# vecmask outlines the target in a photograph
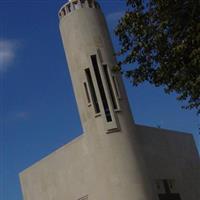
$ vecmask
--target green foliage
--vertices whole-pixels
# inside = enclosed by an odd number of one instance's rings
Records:
[[[121,49],[119,53],[121,60],[118,67],[132,82],[136,86],[145,81],[147,81],[156,86],[163,86],[166,93],[176,92],[178,94],[177,99],[186,102],[184,108],[189,109],[197,109],[198,114],[200,111],[200,0],[127,0],[127,10],[125,14],[120,20],[116,28],[115,33],[119,38]],[[131,71],[124,70],[124,64],[135,64]]]

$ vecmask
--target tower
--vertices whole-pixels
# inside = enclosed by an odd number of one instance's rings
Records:
[[[109,133],[120,130],[120,123],[118,122],[125,118],[132,123],[132,120],[126,97],[119,74],[114,74],[111,69],[116,63],[114,52],[104,17],[98,3],[92,0],[86,1],[76,1],[74,0],[64,5],[59,12],[60,20],[60,29],[72,81],[81,120],[84,131],[90,130],[90,125],[95,123],[103,131]],[[121,112],[122,110],[127,111],[126,114]]]
[[[116,73],[112,71],[112,67],[117,63],[114,55],[114,51],[104,16],[97,1],[93,0],[72,0],[62,6],[59,12],[60,28],[63,44],[66,55],[73,86],[81,121],[84,131],[84,137],[87,142],[88,148],[91,153],[93,150],[97,160],[96,173],[102,168],[107,169],[107,177],[111,183],[103,183],[106,179],[102,180],[102,187],[106,186],[112,190],[110,197],[109,192],[105,188],[105,199],[113,200],[120,199],[132,200],[134,195],[139,200],[151,200],[151,190],[143,160],[138,146],[134,128],[133,121],[126,94],[120,73]],[[101,199],[102,196],[96,197]],[[107,162],[110,162],[109,167]]]

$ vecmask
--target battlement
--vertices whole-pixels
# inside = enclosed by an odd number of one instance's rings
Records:
[[[100,5],[94,0],[72,0],[63,5],[59,11],[58,15],[59,17],[59,19],[61,19],[65,16],[76,10],[83,8],[91,8],[100,9]]]

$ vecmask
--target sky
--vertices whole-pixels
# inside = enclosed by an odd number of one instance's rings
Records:
[[[59,23],[57,16],[57,12],[66,0],[0,0],[0,200],[22,200],[18,175],[21,171],[68,142],[82,133],[82,129],[77,109],[65,56],[58,27]],[[128,80],[124,80],[127,90],[131,107],[136,123],[150,126],[163,128],[192,133],[200,153],[200,136],[198,132],[200,121],[195,111],[189,111],[181,109],[181,103],[176,100],[176,94],[168,95],[164,93],[162,88],[158,88],[145,84],[137,88],[133,88]],[[115,49],[119,48],[118,41],[114,34],[113,30],[119,18],[123,15],[125,8],[125,4],[123,0],[99,0],[103,11],[106,17]]]

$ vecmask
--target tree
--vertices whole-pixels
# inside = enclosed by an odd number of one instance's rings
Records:
[[[121,70],[131,81],[134,86],[136,86],[146,81],[156,86],[163,86],[166,93],[177,92],[177,99],[185,102],[184,108],[189,109],[197,109],[198,114],[200,111],[200,0],[127,0],[127,10],[124,16],[120,19],[114,33],[118,36],[120,43],[120,50],[117,54],[121,60],[114,70]],[[125,64],[133,64],[132,70],[125,70]]]

